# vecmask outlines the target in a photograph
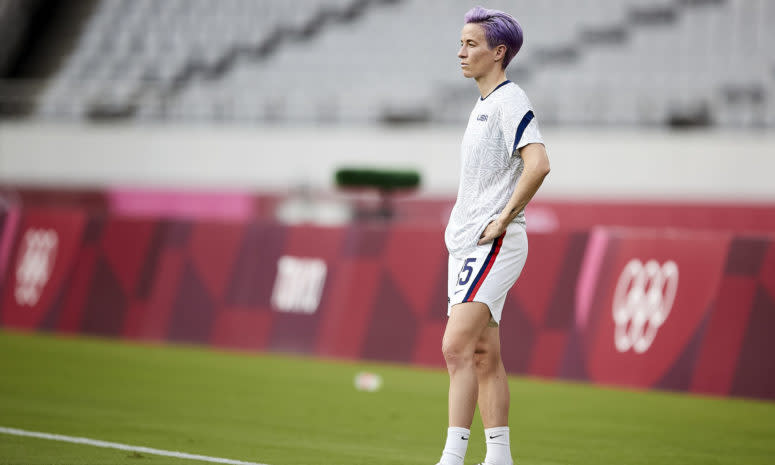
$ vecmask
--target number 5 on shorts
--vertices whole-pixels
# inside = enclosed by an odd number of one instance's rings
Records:
[[[459,277],[458,285],[462,286],[468,283],[473,272],[473,268],[469,265],[475,262],[477,258],[468,258],[464,263],[463,267],[460,272]],[[465,278],[462,277],[463,272],[465,272]]]

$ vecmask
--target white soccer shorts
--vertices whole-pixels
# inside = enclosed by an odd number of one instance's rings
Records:
[[[521,224],[511,223],[505,233],[491,243],[479,246],[464,259],[458,259],[450,255],[448,267],[448,316],[454,305],[466,302],[480,302],[488,305],[491,315],[491,325],[499,324],[507,293],[517,280],[527,259],[528,245],[526,231]]]

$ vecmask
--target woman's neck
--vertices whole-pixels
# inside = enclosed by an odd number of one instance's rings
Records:
[[[488,74],[480,77],[476,79],[477,84],[480,91],[480,94],[483,99],[487,97],[497,86],[506,80],[505,70],[499,68]]]

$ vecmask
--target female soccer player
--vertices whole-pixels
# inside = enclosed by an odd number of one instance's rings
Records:
[[[536,192],[549,172],[549,161],[530,102],[521,88],[506,78],[505,69],[523,44],[523,33],[517,21],[504,12],[476,7],[466,13],[458,55],[463,75],[475,81],[481,94],[470,116],[461,147],[461,175],[458,194],[445,234],[445,241],[449,252],[448,283],[448,320],[443,339],[442,348],[450,378],[449,397],[449,429],[439,465],[463,465],[475,408],[478,402],[486,437],[487,450],[484,465],[512,465],[509,437],[508,416],[510,398],[505,371],[500,354],[499,322],[507,292],[516,281],[526,261],[528,246],[525,229],[524,208]]]

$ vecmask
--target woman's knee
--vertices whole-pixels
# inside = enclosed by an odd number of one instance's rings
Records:
[[[490,314],[487,306],[477,301],[457,305],[453,308],[446,327],[442,343],[442,351],[450,373],[454,371],[459,367],[466,367],[473,364],[474,351],[486,327]]]
[[[501,363],[501,357],[500,352],[497,347],[479,346],[475,352],[474,359],[475,367],[478,375],[485,376],[495,372]]]
[[[442,352],[448,368],[452,370],[464,365],[473,363],[474,355],[474,348],[465,341],[452,337],[447,338],[445,337],[442,343]]]

